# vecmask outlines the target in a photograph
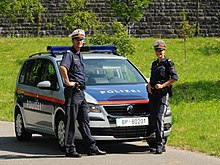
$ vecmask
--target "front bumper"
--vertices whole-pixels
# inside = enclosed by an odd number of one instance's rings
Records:
[[[137,140],[141,140],[145,139],[154,138],[155,137],[154,133],[151,133],[149,127],[149,125],[143,126],[135,126],[121,127],[117,127],[112,117],[105,118],[104,119],[102,115],[102,121],[101,118],[98,122],[97,118],[98,119],[97,115],[96,117],[90,115],[90,123],[91,131],[92,135],[95,140],[104,141],[112,141],[110,140],[117,141],[122,141]],[[172,121],[171,113],[169,114],[167,114],[164,121],[164,131],[165,137],[168,137],[169,136],[171,131]],[[96,119],[96,121],[93,120]]]

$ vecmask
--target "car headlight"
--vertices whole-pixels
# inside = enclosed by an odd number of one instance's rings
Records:
[[[102,106],[96,104],[88,103],[89,108],[88,112],[99,113],[101,113],[103,109]]]

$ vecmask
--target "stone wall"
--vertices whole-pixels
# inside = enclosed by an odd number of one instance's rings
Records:
[[[192,23],[199,23],[200,27],[200,35],[205,36],[214,37],[212,36],[220,37],[220,0],[200,0],[200,8],[198,17],[197,15],[197,0],[152,0],[148,8],[145,13],[140,22],[135,23],[131,31],[132,36],[139,37],[163,37],[169,38],[178,37],[177,30],[182,20],[180,13],[184,8],[189,12],[187,19]],[[45,0],[44,6],[45,6],[49,9],[42,15],[41,36],[65,36],[69,34],[71,30],[64,27],[62,23],[59,23],[54,26],[50,26],[52,22],[57,22],[62,15],[65,11],[66,0]],[[0,37],[14,37],[35,36],[37,32],[37,24],[33,24],[20,18],[16,21],[12,21],[6,18],[0,17]],[[90,4],[88,8],[95,12],[101,21],[106,22],[115,20],[115,18],[110,17],[111,11],[108,4],[108,0],[90,0]]]

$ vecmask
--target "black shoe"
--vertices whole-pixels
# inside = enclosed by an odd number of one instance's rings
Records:
[[[68,157],[72,157],[79,158],[83,156],[75,151],[74,152],[66,153],[66,155],[64,156]]]
[[[102,151],[98,149],[96,150],[90,150],[87,154],[88,156],[101,155],[106,155],[106,152],[104,151]]]
[[[162,148],[157,148],[156,150],[156,154],[162,154],[163,150],[162,152]]]
[[[156,154],[162,154],[162,152],[166,152],[166,150],[165,146],[161,147],[156,149]]]
[[[163,146],[162,151],[162,152],[166,152],[166,150],[165,146]]]
[[[151,153],[152,151],[153,153],[156,152],[156,148],[151,148],[149,149]]]

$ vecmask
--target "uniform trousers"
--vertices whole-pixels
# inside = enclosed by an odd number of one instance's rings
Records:
[[[166,112],[169,107],[168,100],[169,94],[167,93],[166,95],[162,95],[156,94],[149,95],[150,100],[149,105],[150,103],[150,114],[151,116],[150,121],[156,136],[155,143],[155,147],[157,148],[161,148],[165,145],[164,130],[164,119]]]
[[[88,105],[85,99],[85,95],[83,91],[82,90],[78,91],[77,92],[75,88],[69,87],[65,87],[64,93],[65,95],[65,103],[66,117],[66,121],[65,140],[66,152],[69,153],[76,151],[75,142],[75,133],[76,119],[78,122],[79,126],[79,130],[82,136],[83,140],[84,143],[88,150],[97,150],[96,141],[92,138],[89,123],[88,109]]]

